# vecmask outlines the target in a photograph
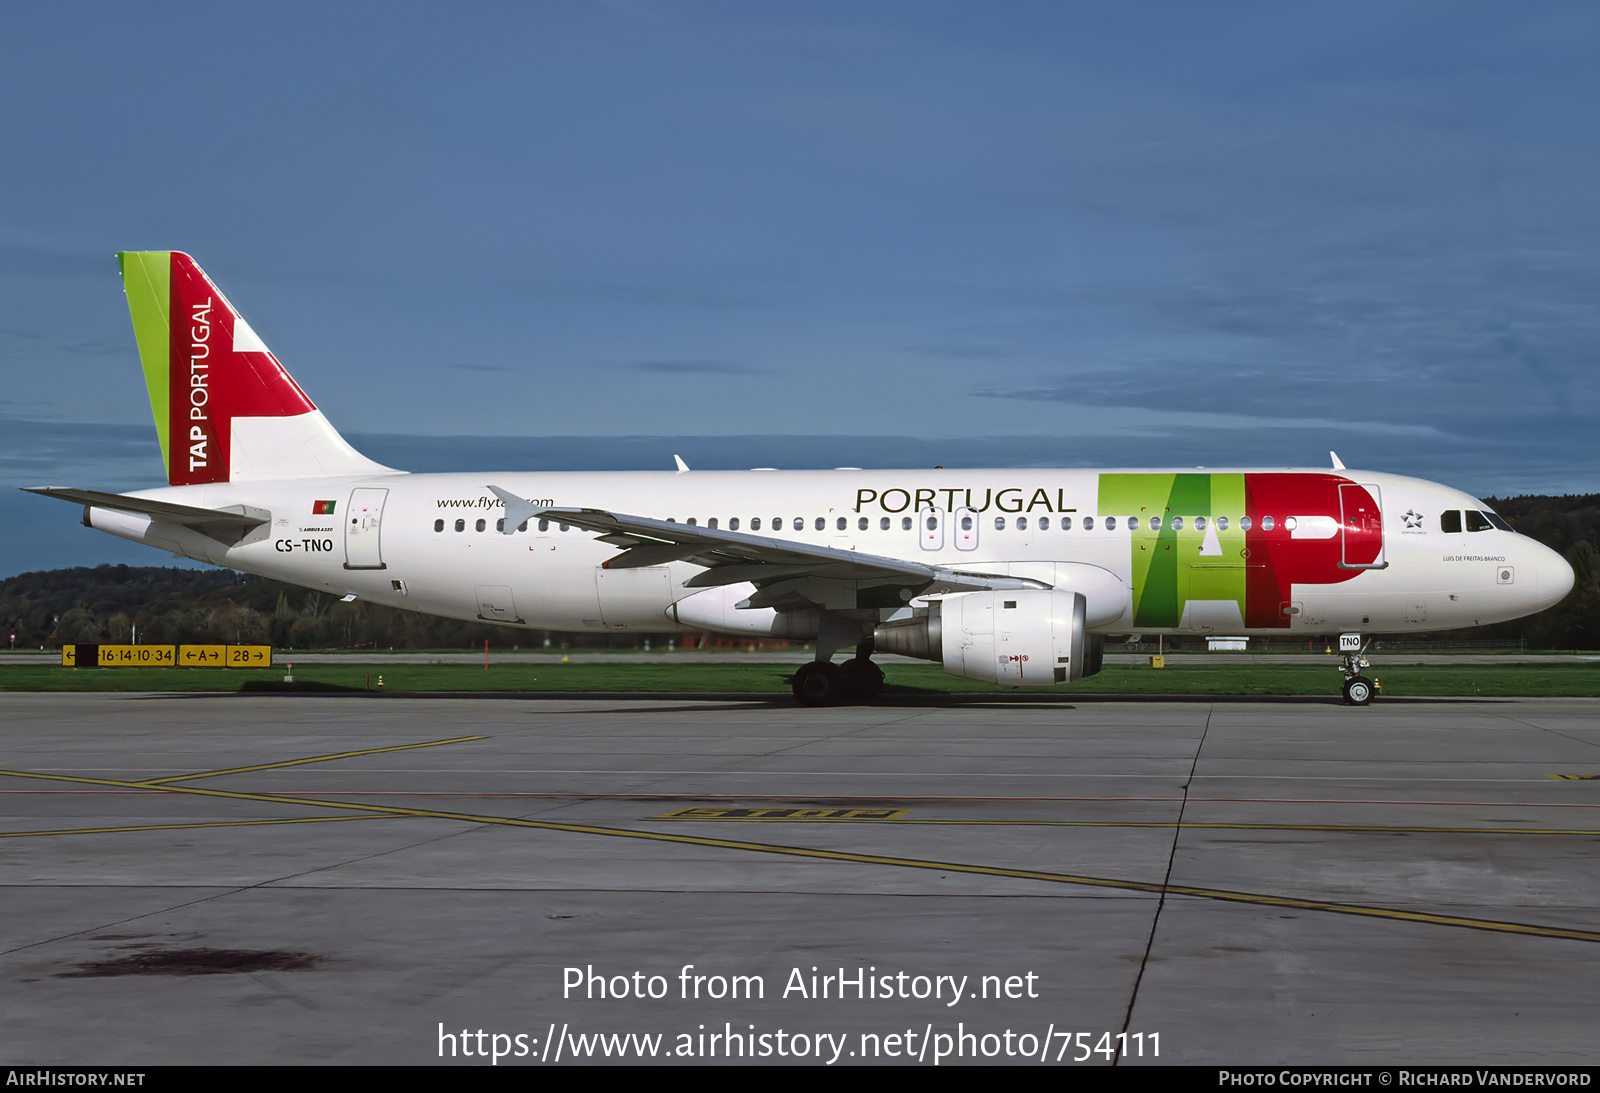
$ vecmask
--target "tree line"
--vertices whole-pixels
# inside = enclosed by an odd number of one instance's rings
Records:
[[[490,648],[632,644],[637,635],[579,634],[524,630],[441,618],[356,600],[347,603],[332,595],[226,569],[190,569],[103,565],[25,573],[0,582],[0,637],[16,648],[51,648],[81,642],[161,644],[267,644],[279,649],[433,649]]]

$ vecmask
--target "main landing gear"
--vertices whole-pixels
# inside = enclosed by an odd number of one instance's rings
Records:
[[[1379,692],[1379,686],[1375,681],[1361,674],[1361,670],[1370,667],[1370,663],[1363,655],[1366,644],[1359,634],[1342,634],[1340,638],[1341,673],[1346,677],[1341,691],[1345,702],[1354,706],[1367,706]]]
[[[870,702],[881,692],[884,682],[884,672],[870,658],[874,650],[870,637],[858,644],[856,655],[839,665],[823,660],[816,660],[803,665],[792,678],[793,695],[801,705],[817,707],[864,703]]]

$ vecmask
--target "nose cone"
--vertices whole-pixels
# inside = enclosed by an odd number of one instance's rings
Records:
[[[1532,560],[1537,579],[1538,598],[1534,610],[1544,610],[1561,602],[1573,589],[1575,582],[1574,570],[1564,557],[1554,550],[1539,544]]]

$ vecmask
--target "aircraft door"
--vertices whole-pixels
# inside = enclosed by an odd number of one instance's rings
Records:
[[[384,488],[357,488],[352,490],[345,521],[346,569],[381,570],[387,568],[381,557],[381,522],[388,491]]]
[[[921,547],[929,552],[943,549],[945,538],[945,511],[937,507],[930,507],[920,511],[917,517]]]
[[[1378,485],[1345,483],[1339,485],[1341,554],[1340,569],[1381,569],[1386,567],[1383,542],[1380,491]]]
[[[968,551],[976,549],[979,542],[979,519],[977,514],[968,507],[962,507],[955,510],[953,514],[955,544],[958,549]]]

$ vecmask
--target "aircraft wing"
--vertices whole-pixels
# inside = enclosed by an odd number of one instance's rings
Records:
[[[23,487],[25,491],[98,508],[148,516],[173,524],[188,527],[228,545],[233,545],[257,528],[271,522],[270,512],[241,505],[222,509],[210,509],[84,489],[53,487]]]
[[[522,500],[520,509],[512,510],[514,496],[491,485],[490,489],[507,502],[506,528],[514,530],[523,511],[531,509],[530,516],[596,532],[600,541],[618,547],[621,553],[602,564],[609,569],[636,568],[683,560],[706,568],[685,582],[685,587],[706,587],[747,582],[756,585],[758,592],[741,606],[779,608],[858,606],[883,597],[885,606],[901,606],[909,596],[999,588],[1050,588],[1042,582],[1003,574],[971,571],[795,541],[584,508],[533,508]],[[877,587],[893,593],[875,598],[869,592]]]

